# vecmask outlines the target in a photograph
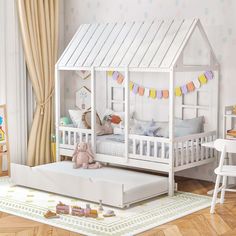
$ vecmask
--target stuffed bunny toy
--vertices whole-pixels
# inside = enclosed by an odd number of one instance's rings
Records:
[[[73,157],[72,160],[74,163],[73,168],[81,168],[81,167],[85,169],[94,169],[101,168],[101,164],[99,162],[95,162],[94,159],[94,155],[89,144],[85,142],[80,142],[82,143],[77,144],[76,148],[72,157]]]

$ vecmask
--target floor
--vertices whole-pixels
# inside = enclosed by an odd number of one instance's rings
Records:
[[[207,236],[215,235],[232,236],[236,236],[236,194],[230,193],[226,193],[226,201],[224,205],[218,205],[216,209],[216,214],[212,215],[209,212],[209,208],[200,211],[182,218],[140,234],[138,236],[196,236],[200,235]],[[46,225],[10,215],[0,212],[0,236],[79,236],[79,234],[74,233],[56,228]],[[213,188],[213,184],[208,182],[196,180],[179,178],[181,179],[177,179],[179,190],[191,192],[199,194],[206,194],[208,190]]]

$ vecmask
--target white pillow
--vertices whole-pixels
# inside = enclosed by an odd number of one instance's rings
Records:
[[[74,126],[74,127],[81,128],[86,128],[82,119],[84,112],[80,110],[70,110],[68,111],[71,119]]]

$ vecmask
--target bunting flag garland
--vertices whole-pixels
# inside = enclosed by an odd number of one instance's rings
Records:
[[[138,92],[140,96],[143,96],[144,94],[145,88],[143,87],[139,87],[139,88]]]
[[[195,79],[193,82],[196,89],[197,87],[197,89],[201,87],[201,85],[198,79]]]
[[[186,95],[188,93],[187,86],[188,85],[182,85],[181,87],[181,91],[183,95]]]
[[[198,78],[202,86],[203,85],[207,83],[207,79],[204,74],[203,74],[198,77],[200,78]]]
[[[185,95],[190,92],[192,92],[196,89],[198,89],[202,86],[206,84],[209,80],[213,80],[214,76],[212,71],[206,71],[206,72],[202,74],[197,78],[181,86],[176,87],[174,91],[175,95],[179,97]],[[147,88],[143,86],[138,85],[138,84],[131,81],[129,83],[129,87],[130,91],[136,94],[154,99],[160,99],[164,98],[165,99],[169,98],[169,90],[157,90],[154,88]],[[122,84],[124,81],[124,76],[120,73],[116,71],[108,71],[107,73],[108,77],[112,78],[113,80],[117,81],[118,84]]]
[[[132,81],[131,83],[130,81],[129,86],[130,91],[132,91],[134,83]]]
[[[154,99],[156,98],[156,90],[154,89],[150,89],[150,97]]]
[[[117,79],[119,75],[119,73],[115,71],[114,73],[113,71],[112,78],[113,80],[117,80]]]
[[[187,86],[188,91],[191,92],[195,90],[195,88],[193,82],[192,81],[188,83]]]
[[[150,93],[150,90],[147,88],[145,88],[144,95],[145,97],[149,97]]]
[[[120,73],[117,79],[117,81],[120,85],[121,83],[122,85],[124,78]]]
[[[164,90],[162,91],[163,97],[164,98],[166,99],[169,98],[169,90]]]
[[[157,93],[157,98],[160,99],[162,98],[162,91],[158,90]]]
[[[108,77],[112,77],[113,73],[113,71],[108,71],[107,73]]]
[[[182,92],[180,87],[176,87],[175,90],[175,95],[178,96],[182,96]]]
[[[133,87],[133,93],[136,94],[138,93],[139,86],[136,84],[134,84]]]
[[[206,71],[204,74],[208,80],[212,80],[213,79],[213,75],[212,71]]]

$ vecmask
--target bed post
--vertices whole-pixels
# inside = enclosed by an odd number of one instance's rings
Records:
[[[60,112],[60,72],[57,67],[57,63],[55,66],[55,120],[56,138],[56,160],[57,162],[60,161],[60,153],[59,144],[60,146],[59,137],[59,130]]]
[[[126,67],[125,68],[125,154],[126,162],[128,162],[129,156],[129,104],[130,99],[129,90],[129,70],[128,66]]]
[[[91,69],[91,91],[92,95],[91,104],[91,127],[92,135],[91,140],[94,153],[96,154],[96,92],[95,69],[93,66]]]
[[[174,155],[173,151],[174,135],[174,116],[175,112],[174,108],[174,86],[175,80],[174,73],[175,73],[173,68],[172,67],[170,71],[169,82],[169,137],[170,141],[169,146],[169,192],[169,196],[173,196],[174,194],[174,158],[173,160]]]
[[[220,66],[218,63],[217,67],[217,71],[216,69],[217,73],[216,86],[216,101],[215,116],[217,117],[216,120],[217,118],[216,125],[216,136],[218,139],[219,135],[219,113],[220,115],[219,110],[220,105],[219,102],[219,88],[220,72]]]

